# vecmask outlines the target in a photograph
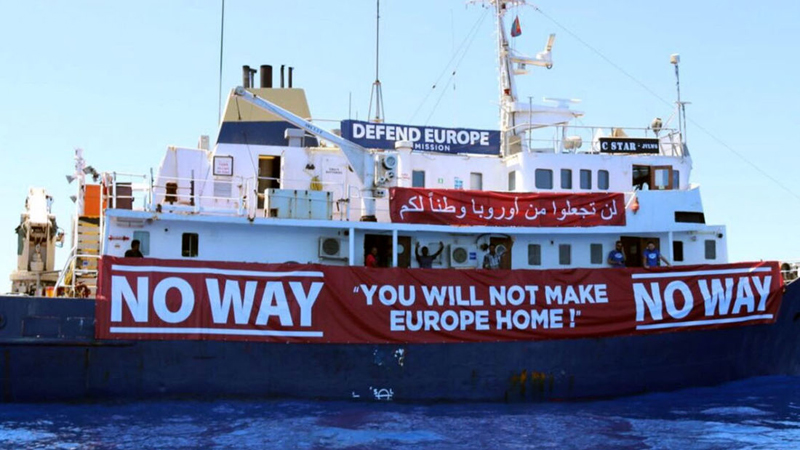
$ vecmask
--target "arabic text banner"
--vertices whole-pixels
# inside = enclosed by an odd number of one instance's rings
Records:
[[[623,193],[513,193],[413,188],[391,188],[390,193],[390,214],[392,222],[404,223],[461,225],[553,227],[625,226],[626,219]]]
[[[631,335],[765,324],[775,322],[779,310],[783,285],[777,262],[744,263],[708,266],[688,266],[648,270],[620,269],[525,270],[503,271],[433,269],[377,269],[341,266],[232,263],[103,257],[96,310],[96,335],[97,339],[225,340],[300,343],[440,343],[536,340]]]

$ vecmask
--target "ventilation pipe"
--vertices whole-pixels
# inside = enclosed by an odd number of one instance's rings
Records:
[[[293,72],[294,68],[293,67],[289,67],[288,72],[288,88],[292,88],[293,86]]]
[[[244,65],[242,68],[242,75],[243,77],[242,84],[244,88],[249,88],[251,87],[250,80],[250,72],[251,70],[249,65]]]
[[[284,73],[285,65],[281,65],[280,74],[280,88],[284,88],[285,86],[284,77]]]
[[[260,65],[260,88],[272,88],[272,65]]]

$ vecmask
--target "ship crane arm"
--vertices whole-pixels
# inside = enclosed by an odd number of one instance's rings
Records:
[[[269,112],[317,137],[340,147],[353,169],[355,173],[363,184],[368,184],[365,178],[365,163],[372,165],[372,161],[369,157],[369,151],[361,146],[321,128],[289,111],[266,100],[248,91],[244,88],[240,86],[235,88],[234,93],[236,96],[259,108]]]
[[[374,220],[375,214],[375,183],[374,179],[375,163],[371,156],[370,151],[361,146],[321,128],[289,111],[254,94],[240,86],[235,88],[234,93],[237,97],[257,107],[275,115],[317,137],[337,146],[341,149],[359,180],[362,184],[363,220]]]

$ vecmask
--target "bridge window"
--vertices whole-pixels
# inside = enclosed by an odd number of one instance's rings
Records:
[[[597,243],[595,244],[590,244],[590,264],[603,264],[603,253],[602,244]]]
[[[564,265],[571,265],[571,244],[559,244],[559,264]]]
[[[508,175],[508,191],[512,192],[516,191],[516,187],[517,183],[516,176],[517,172],[515,171],[510,171]]]
[[[608,190],[610,182],[609,177],[609,172],[606,170],[599,170],[598,173],[598,189],[604,190]]]
[[[651,168],[652,170],[652,178],[653,182],[650,189],[665,190],[672,189],[672,168],[668,166],[655,166]]]
[[[591,170],[581,169],[580,172],[580,189],[592,189],[592,174]]]
[[[716,241],[714,240],[705,240],[705,259],[709,260],[713,260],[716,259]]]
[[[535,184],[537,189],[553,189],[553,171],[549,169],[535,169]]]
[[[541,245],[537,244],[528,244],[528,264],[531,266],[541,266]]]
[[[677,170],[673,170],[672,173],[672,189],[679,189],[680,187],[680,172]]]
[[[675,181],[678,179],[671,166],[642,166],[634,165],[632,168],[632,185],[635,190],[668,190],[677,188]]]
[[[425,187],[425,172],[423,171],[412,171],[412,187],[423,188]]]
[[[561,175],[560,173],[561,183],[561,189],[572,189],[572,169],[561,169]]]
[[[470,190],[475,190],[479,191],[483,190],[482,181],[482,173],[470,173]]]
[[[198,251],[199,237],[197,233],[182,233],[182,257],[198,257]]]

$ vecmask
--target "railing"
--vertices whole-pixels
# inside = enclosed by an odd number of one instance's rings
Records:
[[[98,274],[98,269],[82,269],[76,268],[76,262],[80,259],[95,259],[99,261],[101,255],[82,254],[76,253],[76,249],[74,246],[70,253],[71,254],[60,273],[54,287],[54,292],[58,297],[60,289],[65,289],[65,296],[77,296],[76,288],[78,287],[77,278],[88,276],[96,278],[93,286],[85,286],[89,289],[96,287],[96,281]],[[70,283],[66,285],[67,274],[71,275]]]
[[[389,209],[386,189],[386,195],[366,197],[358,186],[342,182],[320,181],[316,177],[299,179],[268,177],[236,178],[232,180],[196,180],[189,178],[163,178],[162,184],[146,183],[132,186],[132,193],[125,195],[118,193],[114,196],[115,189],[113,184],[107,199],[109,205],[118,205],[124,200],[136,197],[137,193],[146,200],[142,202],[142,208],[133,208],[151,212],[171,212],[195,214],[220,215],[256,217],[269,217],[269,213],[259,203],[265,204],[264,191],[269,188],[257,189],[260,182],[268,182],[283,189],[289,189],[333,192],[333,207],[332,214],[335,220],[344,221],[359,221],[362,211],[361,202],[365,199],[376,200],[376,215],[380,221],[388,221]],[[214,195],[214,187],[209,187],[207,183],[213,183],[229,185],[230,195]],[[634,192],[625,192],[626,206],[633,200]],[[103,234],[103,219],[101,215],[101,237]],[[138,176],[143,179],[150,180],[145,176]],[[101,238],[101,255],[103,243]]]
[[[644,128],[630,127],[623,128],[613,127],[581,126],[573,126],[547,127],[535,129],[528,129],[528,124],[522,124],[510,129],[523,131],[524,136],[520,137],[519,148],[534,152],[563,153],[601,153],[598,139],[602,137],[635,138],[659,138],[659,154],[665,156],[684,156],[683,149],[678,130],[669,128],[662,128],[657,135],[648,127]],[[548,139],[541,136],[546,133],[553,133]],[[576,138],[580,139],[580,147],[578,147]]]

